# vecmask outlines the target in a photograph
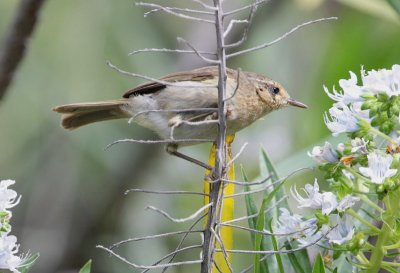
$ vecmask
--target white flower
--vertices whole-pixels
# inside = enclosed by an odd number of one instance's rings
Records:
[[[340,103],[329,109],[329,117],[327,113],[324,114],[324,121],[328,129],[332,132],[333,136],[336,136],[341,133],[348,132],[353,132],[359,129],[358,123],[357,114],[353,109],[344,104]]]
[[[368,142],[369,141],[366,141],[362,138],[356,138],[351,140],[352,149],[351,150],[352,153],[360,152],[362,154],[368,154],[368,149],[367,151],[366,146]]]
[[[347,178],[351,181],[354,181],[355,180],[355,176],[349,172],[344,169],[343,168],[342,172],[345,176]]]
[[[346,210],[348,208],[352,207],[355,203],[356,202],[360,200],[360,198],[351,196],[352,195],[346,195],[339,203],[337,207],[336,206],[337,211],[342,212]]]
[[[292,214],[285,208],[280,208],[281,213],[278,219],[278,227],[275,232],[282,235],[286,235],[291,237],[297,239],[308,236],[316,232],[317,226],[317,220],[314,218],[307,220],[303,220],[301,215],[296,214]]]
[[[336,209],[338,203],[336,197],[332,192],[328,192],[320,193],[319,190],[319,186],[316,178],[313,186],[310,184],[306,184],[304,190],[306,194],[307,198],[305,198],[300,195],[295,187],[290,188],[291,193],[294,198],[299,204],[298,208],[303,208],[320,209],[324,215],[327,215]]]
[[[354,224],[351,219],[345,215],[342,219],[338,214],[334,215],[330,215],[330,222],[333,227],[334,225],[334,227],[326,236],[328,239],[330,244],[331,243],[341,245],[351,240],[354,234]]]
[[[305,247],[316,244],[316,242],[321,241],[321,239],[324,233],[322,232],[321,231],[323,230],[324,230],[325,225],[320,229],[322,230],[320,231],[316,231],[316,229],[311,230],[306,232],[303,237],[298,238],[294,238],[299,242],[299,246],[301,247]]]
[[[385,179],[393,176],[397,173],[397,169],[390,169],[390,165],[391,165],[393,159],[391,155],[384,155],[384,156],[374,153],[372,153],[367,156],[368,158],[368,168],[364,167],[360,167],[359,170],[361,174],[370,178],[373,183],[379,184],[383,184],[383,183]]]
[[[325,142],[325,144],[323,147],[319,146],[315,146],[312,150],[312,152],[307,154],[317,162],[321,164],[328,162],[332,163],[333,162],[337,162],[338,160],[338,156],[335,150],[333,150],[331,145],[329,142]]]
[[[8,236],[4,234],[0,238],[0,269],[7,269],[15,273],[19,273],[20,272],[16,269],[22,264],[23,260],[20,256],[15,255],[18,251],[19,245],[15,243],[17,242],[17,238],[16,237],[12,235]]]
[[[13,180],[4,180],[0,181],[0,211],[8,211],[6,210],[15,206],[19,203],[21,195],[17,199],[17,194],[14,190],[8,189],[8,186],[12,185],[16,182]]]
[[[343,92],[341,93],[337,91],[336,91],[334,87],[332,93],[330,93],[328,89],[324,86],[324,90],[329,97],[339,103],[347,104],[359,101],[363,101],[362,95],[363,91],[361,87],[357,85],[357,77],[354,73],[350,71],[350,74],[351,78],[347,80],[343,79],[342,78],[339,82],[340,87],[342,88]]]
[[[369,119],[369,110],[362,110],[362,107],[363,103],[361,102],[354,102],[350,107],[351,110],[357,117],[365,119],[369,121],[370,123],[371,119],[370,117]]]
[[[346,147],[344,143],[339,143],[337,146],[337,151],[341,152],[345,152],[344,151]]]
[[[363,89],[376,93],[384,92],[389,96],[393,96],[400,95],[400,65],[393,65],[391,70],[383,69],[377,70],[372,70],[366,73],[363,70],[362,73]]]

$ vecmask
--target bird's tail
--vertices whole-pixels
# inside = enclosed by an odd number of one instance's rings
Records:
[[[96,102],[82,103],[70,104],[58,106],[52,109],[54,111],[62,114],[61,121],[61,126],[66,129],[70,129],[71,130],[88,124],[100,121],[130,117],[129,111],[127,111],[129,104],[128,100],[121,99],[123,100],[116,100]]]

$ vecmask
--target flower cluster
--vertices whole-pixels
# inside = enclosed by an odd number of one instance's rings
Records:
[[[280,233],[289,235],[293,238],[298,240],[301,245],[308,245],[320,241],[323,237],[327,238],[329,243],[337,244],[341,245],[349,241],[352,237],[354,233],[354,225],[343,212],[352,207],[360,199],[351,195],[347,195],[338,202],[336,195],[331,192],[320,192],[319,185],[316,178],[314,185],[306,184],[304,189],[305,197],[300,194],[295,187],[291,187],[291,193],[293,197],[298,203],[298,208],[301,209],[305,208],[312,209],[313,217],[307,217],[297,214],[291,215],[287,209],[281,209],[281,214],[279,218],[279,226],[277,230]]]
[[[379,192],[394,188],[399,175],[397,168],[392,167],[399,164],[398,153],[400,149],[398,144],[400,140],[400,65],[393,65],[391,70],[383,69],[377,71],[373,70],[368,72],[361,70],[361,80],[362,84],[358,85],[358,80],[356,75],[350,71],[351,79],[338,81],[342,91],[334,90],[330,93],[325,86],[325,91],[335,102],[324,117],[327,128],[336,136],[341,133],[348,133],[349,139],[346,143],[340,143],[335,150],[327,141],[323,147],[316,146],[309,154],[321,167],[326,173],[326,178],[331,178],[335,181],[346,179],[348,189],[354,187],[354,175],[359,176],[371,188],[373,184],[378,185],[375,189]]]
[[[17,237],[8,234],[11,232],[11,225],[8,223],[12,215],[11,211],[8,210],[15,206],[19,203],[21,195],[18,197],[17,193],[13,190],[8,188],[9,186],[14,184],[16,182],[12,180],[2,180],[0,183],[0,269],[7,269],[13,272],[19,272],[17,268],[21,266],[25,259],[22,257],[17,255],[19,246],[17,243]]]
[[[279,232],[287,234],[303,246],[318,241],[325,241],[333,246],[333,251],[339,250],[353,255],[352,266],[357,266],[370,272],[377,272],[382,268],[390,272],[397,272],[400,266],[390,253],[398,252],[400,233],[399,225],[400,221],[400,145],[400,65],[393,65],[391,69],[374,70],[366,72],[362,69],[360,82],[354,73],[350,72],[350,80],[339,80],[340,92],[334,89],[331,93],[325,86],[325,91],[330,98],[334,100],[333,106],[324,115],[325,124],[334,136],[344,133],[348,136],[347,140],[335,146],[327,142],[322,146],[316,146],[308,154],[318,165],[325,175],[330,191],[320,192],[317,180],[313,185],[307,184],[304,189],[304,193],[300,194],[295,187],[291,189],[291,195],[299,204],[299,209],[308,209],[308,215],[302,210],[300,214],[290,214],[288,210],[282,209],[278,224]],[[373,237],[374,246],[366,240],[366,236]],[[364,254],[368,252],[371,258],[370,262]],[[356,202],[358,210],[352,207]]]
[[[376,71],[374,70],[367,72],[361,70],[361,77],[362,85],[358,85],[358,81],[357,77],[354,73],[350,72],[351,77],[347,80],[340,80],[339,84],[343,92],[337,92],[334,87],[332,93],[325,87],[323,87],[328,96],[335,101],[332,108],[324,116],[324,120],[327,127],[335,136],[341,133],[354,133],[354,135],[360,135],[365,134],[365,128],[368,132],[368,125],[375,127],[385,134],[398,136],[397,129],[398,129],[400,108],[400,65],[393,65],[391,70],[384,69]]]

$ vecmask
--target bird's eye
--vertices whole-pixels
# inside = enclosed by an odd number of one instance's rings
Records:
[[[276,95],[277,94],[281,91],[280,90],[278,87],[273,87],[272,91],[274,95],[275,94]]]

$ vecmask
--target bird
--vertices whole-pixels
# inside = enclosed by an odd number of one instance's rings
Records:
[[[67,104],[54,107],[53,111],[61,114],[61,126],[66,129],[72,130],[88,124],[107,120],[127,118],[141,126],[152,130],[163,140],[172,140],[167,146],[168,153],[180,156],[177,152],[178,147],[197,144],[199,139],[216,139],[218,131],[218,92],[217,85],[219,77],[218,66],[209,66],[186,71],[179,72],[163,76],[160,80],[147,82],[127,91],[120,99],[104,101]],[[289,106],[308,108],[305,104],[291,98],[283,86],[279,83],[261,74],[226,68],[226,134],[233,134],[243,129],[270,112]]]

